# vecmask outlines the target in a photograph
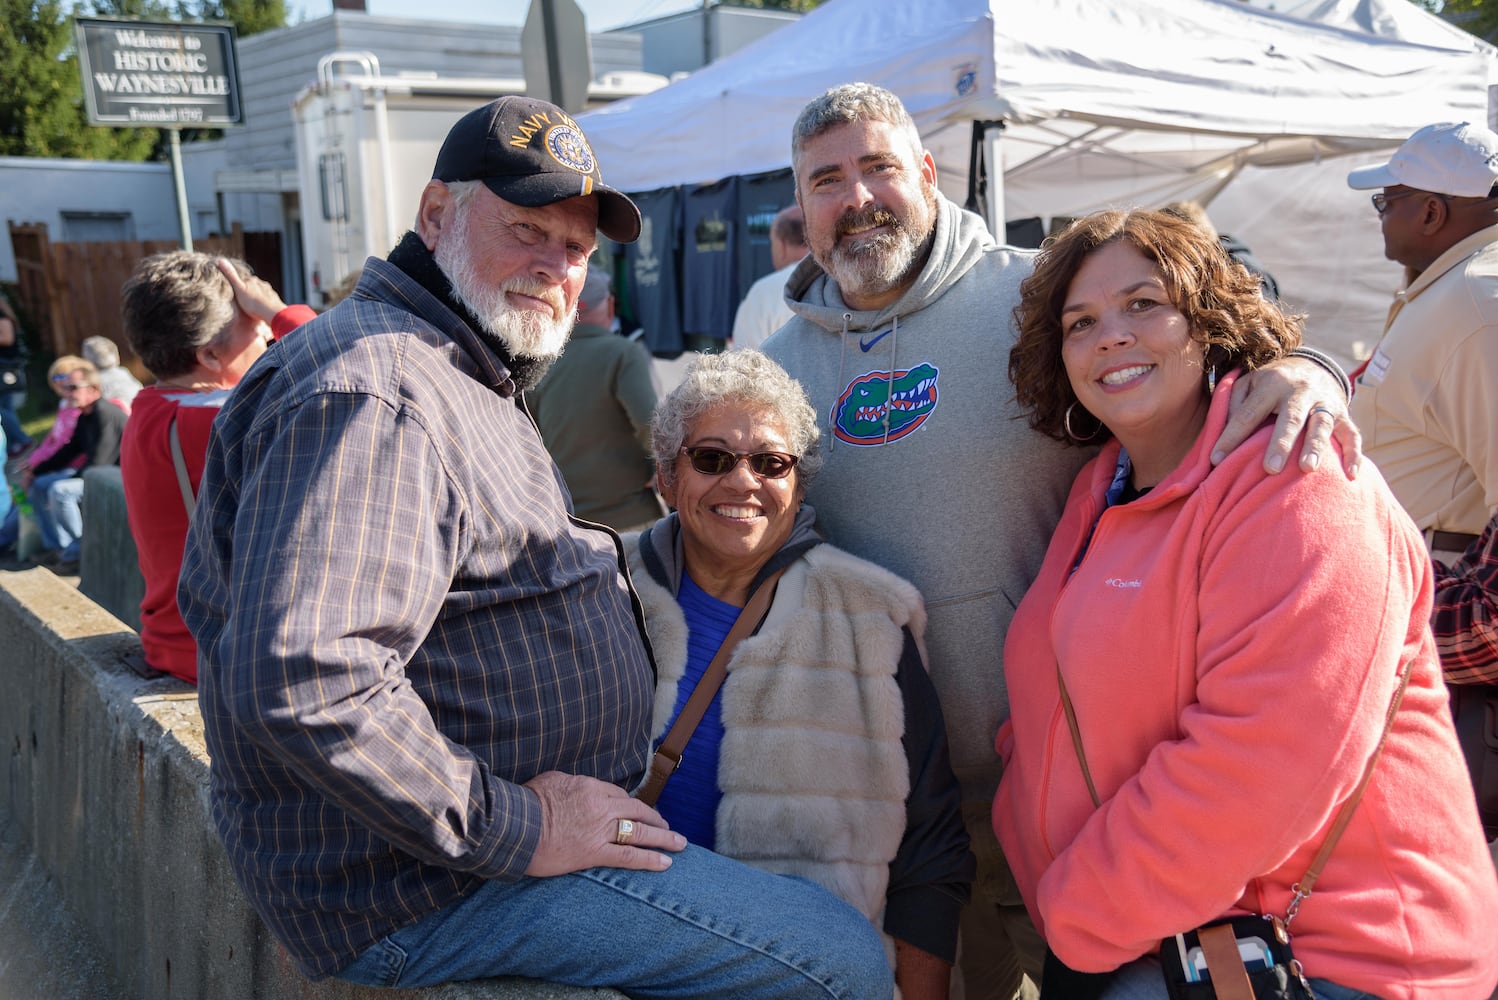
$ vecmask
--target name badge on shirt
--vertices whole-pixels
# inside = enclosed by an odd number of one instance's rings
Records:
[[[1376,349],[1359,379],[1360,384],[1378,386],[1385,380],[1391,365],[1391,359],[1380,349]]]

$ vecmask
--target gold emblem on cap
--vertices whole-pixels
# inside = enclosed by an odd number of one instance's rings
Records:
[[[596,160],[588,143],[576,122],[565,114],[557,113],[554,118],[550,112],[538,112],[521,121],[508,141],[512,147],[529,148],[538,134],[542,135],[542,145],[554,161],[570,169],[585,174],[592,174],[596,168]]]
[[[586,174],[592,174],[596,162],[590,147],[583,135],[574,123],[566,122],[554,126],[546,132],[545,147],[550,155],[559,163],[573,170]]]

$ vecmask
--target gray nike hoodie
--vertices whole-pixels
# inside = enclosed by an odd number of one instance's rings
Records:
[[[913,581],[927,600],[930,669],[945,713],[955,771],[972,810],[993,800],[1000,769],[993,742],[1008,709],[1002,663],[1003,642],[1015,607],[1038,571],[1074,476],[1094,450],[1067,447],[1031,429],[1019,412],[1008,375],[1009,352],[1016,336],[1012,316],[1020,281],[1032,270],[1032,253],[995,245],[981,218],[940,197],[933,249],[916,282],[898,301],[879,311],[855,311],[844,305],[837,285],[808,255],[787,283],[787,301],[795,315],[761,348],[803,384],[818,415],[827,462],[806,497],[817,509],[819,525],[833,543]]]

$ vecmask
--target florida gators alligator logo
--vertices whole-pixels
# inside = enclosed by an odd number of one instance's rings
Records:
[[[871,446],[896,441],[917,429],[934,411],[938,402],[938,369],[930,364],[923,363],[906,371],[887,372],[877,371],[867,373],[852,380],[833,406],[829,419],[833,433],[838,440],[861,446]]]

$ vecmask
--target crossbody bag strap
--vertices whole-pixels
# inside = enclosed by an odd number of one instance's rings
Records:
[[[1370,783],[1373,772],[1389,738],[1395,718],[1405,696],[1414,660],[1410,659],[1404,666],[1388,709],[1380,738],[1366,764],[1358,784],[1339,812],[1321,847],[1301,879],[1291,888],[1294,894],[1287,910],[1285,921],[1287,926],[1294,918],[1302,901],[1312,895],[1312,888],[1336,845],[1350,823],[1353,813]]]
[[[707,710],[726,677],[728,663],[740,642],[758,627],[768,612],[779,578],[785,572],[784,567],[765,578],[745,605],[679,714],[655,752],[645,781],[634,797],[653,808],[671,775],[679,768],[685,747]]]
[[[189,520],[191,520],[195,507],[196,500],[192,489],[183,451],[180,442],[175,414],[169,424],[169,444],[177,479]]]
[[[1058,663],[1057,678],[1061,702],[1067,721],[1074,748],[1090,797],[1096,807],[1101,808],[1101,802],[1095,787],[1086,758],[1076,715]]]
[[[1292,888],[1294,894],[1284,919],[1286,927],[1293,920],[1302,901],[1310,896],[1314,884],[1350,821],[1371,780],[1372,774],[1390,735],[1394,721],[1406,692],[1413,664],[1412,658],[1404,666],[1388,707],[1380,739],[1365,765],[1360,781],[1349,798],[1344,803],[1307,871]],[[1101,806],[1086,759],[1078,721],[1058,663],[1057,676],[1060,698],[1068,723],[1074,748],[1094,806]]]

